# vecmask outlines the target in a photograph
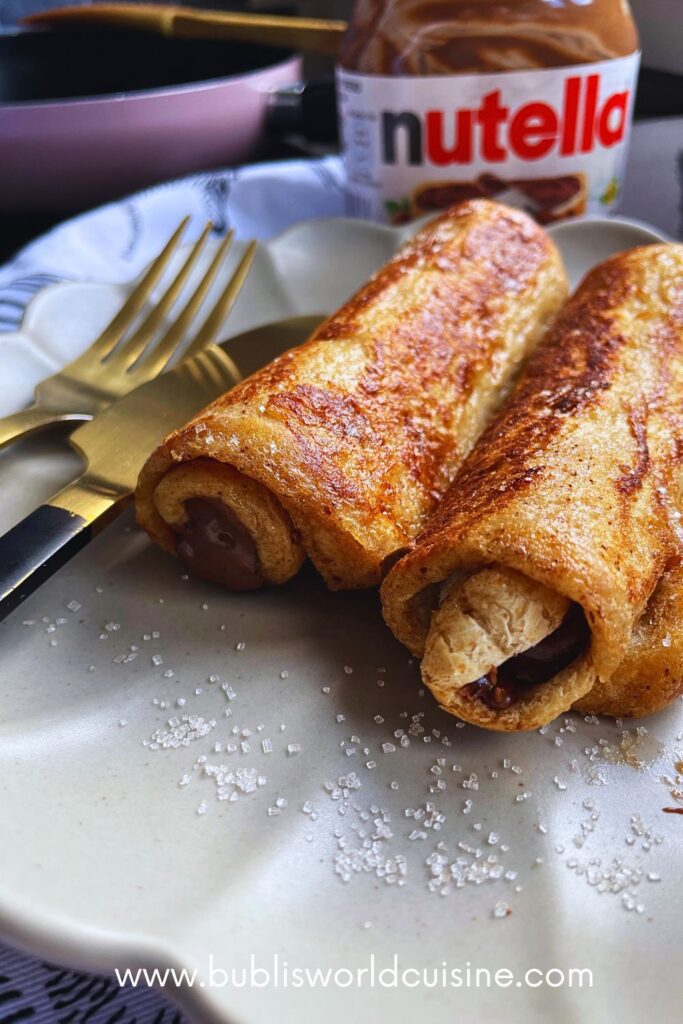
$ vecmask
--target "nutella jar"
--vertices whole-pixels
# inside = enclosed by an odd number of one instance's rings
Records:
[[[585,213],[604,213],[613,207],[619,194],[627,148],[639,58],[637,32],[626,0],[358,0],[342,46],[337,76],[341,129],[347,173],[349,214],[397,224],[470,197],[489,197],[523,208],[544,224]]]

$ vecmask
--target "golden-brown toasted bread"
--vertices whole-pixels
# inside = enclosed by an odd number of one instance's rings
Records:
[[[418,655],[423,656],[442,581],[476,574],[491,564],[518,572],[581,607],[591,633],[587,649],[566,669],[543,684],[520,691],[514,704],[498,713],[478,699],[450,697],[448,709],[492,728],[533,728],[583,699],[598,680],[605,688],[627,653],[634,628],[665,570],[680,554],[674,515],[683,437],[683,245],[656,245],[615,256],[590,273],[528,365],[505,409],[483,435],[420,537],[388,575],[381,590],[385,617],[396,636]]]
[[[624,658],[613,675],[607,679],[597,681],[589,693],[574,705],[576,709],[589,714],[603,714],[615,717],[640,717],[661,709],[683,693],[683,569],[679,566],[664,574],[643,615],[634,629]]]
[[[264,580],[275,580],[298,569],[297,546],[309,555],[331,588],[369,586],[380,582],[383,560],[414,537],[508,390],[514,375],[564,301],[567,285],[560,258],[550,238],[525,215],[483,199],[453,208],[422,230],[303,345],[290,350],[204,410],[192,423],[173,434],[152,454],[142,472],[136,496],[138,521],[166,550],[174,551],[185,524],[182,503],[216,491],[210,476],[224,464],[258,485],[272,498],[259,520],[253,507],[246,531],[269,531],[271,522],[291,524],[289,551],[274,570],[268,552],[274,545],[263,536],[257,544]],[[169,504],[163,479],[182,463],[182,489]],[[242,514],[221,483],[222,494],[234,513]]]

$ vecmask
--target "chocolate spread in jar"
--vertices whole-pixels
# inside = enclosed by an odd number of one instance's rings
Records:
[[[521,696],[526,688],[546,682],[573,662],[586,648],[590,639],[590,633],[582,608],[577,604],[572,604],[559,627],[552,633],[533,647],[509,659],[496,669],[492,669],[487,675],[463,687],[463,694],[473,699],[481,700],[494,710],[503,710]]]
[[[239,519],[229,507],[219,500],[208,498],[193,498],[184,502],[187,520],[177,544],[176,552],[179,558],[192,573],[233,590],[247,590],[260,588],[264,582],[254,541]]]
[[[639,54],[637,34],[626,0],[358,0],[342,47],[338,72],[339,107],[348,181],[349,212],[381,220],[399,222],[465,198],[491,196],[526,209],[544,224],[582,213],[609,210],[618,196],[628,137]]]

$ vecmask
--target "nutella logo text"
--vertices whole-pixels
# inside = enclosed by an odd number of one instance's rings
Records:
[[[515,107],[505,104],[500,88],[487,92],[476,107],[448,109],[428,109],[422,115],[409,111],[382,110],[380,119],[382,163],[392,166],[403,160],[412,167],[427,163],[440,167],[470,164],[474,159],[490,163],[502,163],[511,155],[525,161],[540,160],[552,153],[565,157],[591,153],[598,145],[609,149],[623,141],[628,125],[630,88],[601,96],[601,76],[597,74],[572,75],[565,79],[561,103],[557,106],[545,101],[530,101]]]
[[[613,208],[620,194],[640,55],[636,52],[625,57],[578,65],[471,74],[415,75],[369,75],[337,69],[339,104],[347,179],[347,209],[350,214],[397,225],[468,199],[491,198],[523,209],[545,225],[587,213],[603,213]]]

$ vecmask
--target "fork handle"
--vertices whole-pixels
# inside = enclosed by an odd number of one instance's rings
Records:
[[[66,488],[47,503],[37,508],[0,538],[0,622],[72,557],[115,515],[129,502],[130,494],[122,497],[104,493],[91,498],[88,510],[83,515],[70,509],[70,495],[76,493],[77,483]]]
[[[36,405],[32,405],[16,413],[0,418],[0,449],[14,441],[60,422],[77,422],[89,417],[61,413],[43,409]]]

